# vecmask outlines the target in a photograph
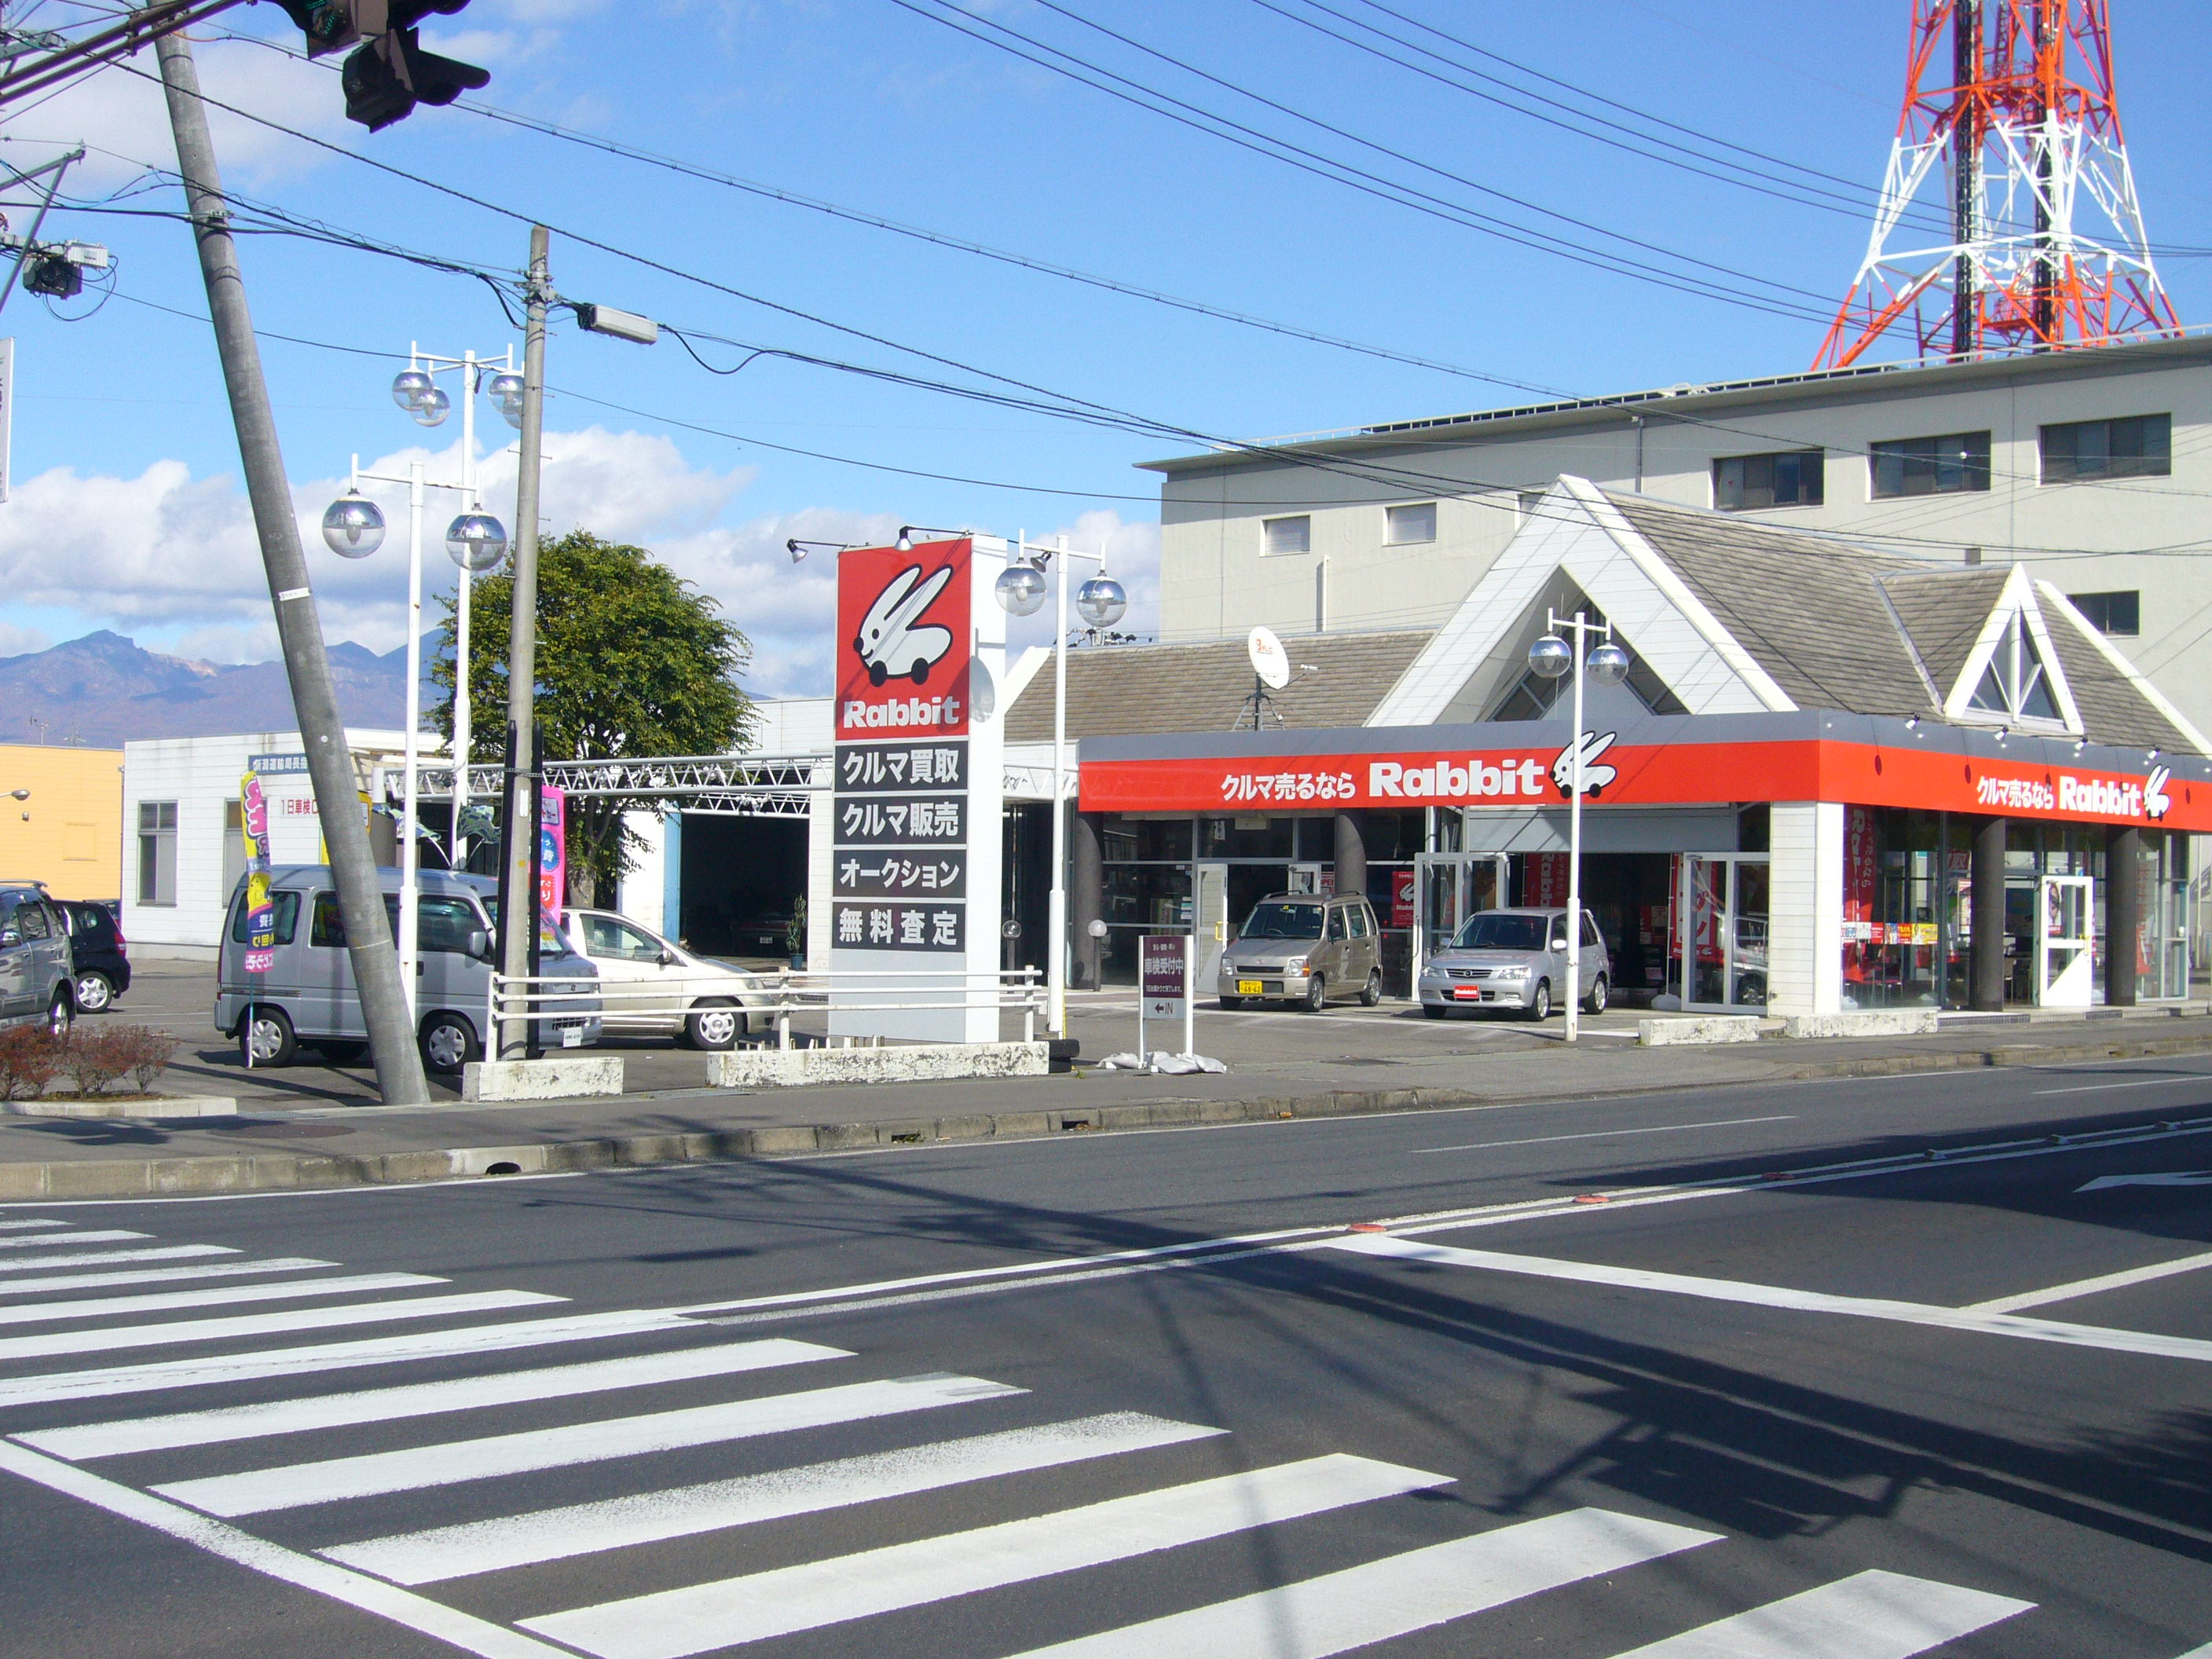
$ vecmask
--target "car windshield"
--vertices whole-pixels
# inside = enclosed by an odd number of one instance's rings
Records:
[[[1455,948],[1532,951],[1543,950],[1548,918],[1541,915],[1487,911],[1473,916],[1466,922],[1455,940]]]
[[[1243,931],[1242,937],[1248,939],[1315,940],[1322,938],[1324,906],[1317,903],[1266,902],[1255,906]]]

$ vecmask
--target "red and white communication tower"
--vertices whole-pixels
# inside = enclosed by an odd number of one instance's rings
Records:
[[[1866,258],[1814,364],[1815,369],[1850,367],[1892,329],[1910,332],[1917,356],[1959,356],[2083,346],[2179,327],[2150,256],[2114,94],[2107,0],[1915,0],[1906,98]]]

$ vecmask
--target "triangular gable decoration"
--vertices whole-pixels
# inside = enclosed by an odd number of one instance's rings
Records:
[[[1981,635],[1947,702],[1945,713],[1952,718],[2002,723],[2059,726],[2079,735],[2083,725],[2024,567],[2015,567],[1984,625]]]

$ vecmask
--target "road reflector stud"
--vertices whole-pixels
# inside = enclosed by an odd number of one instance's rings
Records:
[[[1356,1233],[1382,1234],[1388,1231],[1383,1224],[1374,1222],[1359,1222],[1350,1224],[1348,1231]]]
[[[1612,1201],[1608,1195],[1601,1194],[1585,1194],[1577,1195],[1571,1201],[1577,1204],[1601,1204]]]

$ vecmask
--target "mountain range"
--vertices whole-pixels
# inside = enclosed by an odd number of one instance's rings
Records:
[[[0,743],[72,744],[112,748],[130,740],[289,730],[296,724],[283,662],[222,665],[148,651],[126,636],[103,629],[42,651],[0,659]],[[349,726],[397,730],[404,725],[405,647],[381,655],[349,641],[328,647],[342,714]],[[435,636],[425,636],[422,706],[426,717],[439,699],[427,675]]]

